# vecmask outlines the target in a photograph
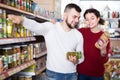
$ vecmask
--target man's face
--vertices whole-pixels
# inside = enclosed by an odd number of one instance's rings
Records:
[[[66,13],[65,18],[66,16],[65,21],[68,27],[72,29],[73,28],[77,27],[79,22],[80,15],[81,14],[74,9],[72,9],[67,12]]]

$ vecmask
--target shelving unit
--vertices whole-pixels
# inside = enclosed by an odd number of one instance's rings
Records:
[[[34,72],[19,72],[18,75],[30,76],[34,76],[37,75],[46,69],[46,67],[43,67],[38,70]]]
[[[32,13],[21,10],[18,9],[10,6],[8,6],[4,4],[0,3],[0,8],[2,8],[8,10],[8,14],[11,13],[15,14],[20,14],[20,13],[25,15],[29,18],[33,19],[40,22],[50,21],[50,19],[40,16],[36,15]],[[12,11],[14,12],[11,12]],[[16,13],[16,12],[17,12],[18,13]]]
[[[21,71],[22,70],[23,70],[32,65],[35,64],[35,60],[31,60],[31,61],[26,62],[22,64],[21,65],[10,69],[0,74],[0,80],[6,79],[6,78],[15,74]]]
[[[34,58],[38,58],[43,56],[47,54],[47,50],[44,51],[37,55],[34,55]]]
[[[36,64],[36,60],[35,59],[38,58],[45,56],[46,56],[47,50],[44,50],[44,51],[37,55],[34,55],[34,59],[32,60],[26,62],[16,67],[9,69],[5,71],[0,74],[0,80],[6,79],[7,78],[15,74],[17,74],[21,71],[25,69],[30,67],[31,66]],[[35,20],[36,20],[36,21],[41,23],[42,22],[50,21],[50,19],[40,16],[37,15],[32,13],[21,10],[18,9],[10,6],[8,6],[4,4],[0,3],[0,7],[1,9],[5,9],[7,14],[13,14],[20,15],[24,15],[28,18]],[[36,43],[40,42],[44,42],[44,37],[39,35],[37,36],[26,37],[14,38],[0,38],[0,46],[8,45],[12,45],[17,43],[21,43],[22,45],[22,43],[31,42],[35,43],[38,42]],[[43,65],[40,69],[32,73],[33,74],[36,75],[40,73],[47,68],[44,66]],[[21,75],[23,75],[25,74],[21,72]],[[29,74],[27,75],[30,75],[31,73]],[[38,38],[39,36],[39,40]]]
[[[112,50],[112,54],[109,58],[109,60],[105,65],[105,78],[111,80],[117,79],[116,80],[119,78],[120,72],[120,67],[119,69],[120,65],[120,35],[119,31],[120,32],[120,27],[119,29],[120,26],[118,26],[118,22],[119,18],[111,18],[109,19],[105,19],[108,21],[116,23],[114,27],[114,25],[111,25],[113,26],[107,29],[106,30],[110,31],[108,32],[112,31],[111,34],[112,32],[113,36],[111,36],[110,41]],[[115,34],[115,31],[118,31],[118,32],[116,36]],[[119,33],[119,35],[118,34]]]
[[[10,44],[15,43],[26,42],[35,41],[36,40],[35,37],[28,37],[24,38],[4,38],[0,39],[0,45]]]

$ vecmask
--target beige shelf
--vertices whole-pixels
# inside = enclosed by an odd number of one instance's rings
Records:
[[[6,78],[15,74],[21,71],[22,70],[23,70],[32,65],[35,64],[35,60],[31,60],[31,61],[26,62],[22,64],[21,65],[10,69],[0,74],[0,80],[6,79]]]
[[[44,51],[39,53],[41,54],[34,55],[34,58],[38,58],[47,54],[47,50]]]
[[[46,67],[43,67],[41,68],[34,73],[37,75],[39,74],[46,69]]]
[[[110,38],[110,40],[120,40],[120,38]]]
[[[0,7],[8,10],[16,11],[20,13],[30,15],[37,18],[47,21],[50,21],[50,19],[40,16],[34,14],[23,10],[18,9],[14,7],[5,5],[5,4],[0,3]]]
[[[8,44],[15,43],[24,42],[35,41],[36,40],[35,37],[28,37],[24,38],[1,38],[0,41],[0,45]]]
[[[35,15],[29,12],[24,11],[11,6],[8,6],[4,4],[0,3],[0,7],[7,9],[16,11],[22,13],[30,15],[35,16]]]
[[[38,75],[39,74],[47,68],[45,66],[43,67],[38,70],[34,72],[20,72],[16,74],[18,75],[31,76]]]

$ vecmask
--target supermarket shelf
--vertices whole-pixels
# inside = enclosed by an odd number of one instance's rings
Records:
[[[34,64],[35,64],[35,60],[31,60],[31,61],[26,62],[22,64],[21,65],[14,68],[8,70],[0,74],[0,80],[2,80],[17,73],[21,71],[22,70],[23,70],[28,67]]]
[[[109,18],[107,19],[104,20],[111,21],[118,21],[120,18]]]
[[[110,40],[120,40],[120,38],[110,38]]]
[[[34,58],[38,58],[47,54],[47,50],[44,51],[39,53],[41,54],[34,55]]]
[[[7,9],[16,11],[22,13],[34,16],[35,15],[29,12],[24,11],[11,6],[10,6],[0,3],[0,7]]]
[[[120,58],[120,54],[117,54],[113,55],[108,58],[113,59],[116,58],[114,59],[119,59]]]
[[[20,72],[16,74],[18,75],[31,76],[38,75],[39,74],[47,68],[45,67],[43,67],[41,68],[35,72]]]
[[[0,3],[0,8],[4,8],[5,9],[14,11],[24,14],[31,15],[28,17],[35,18],[38,20],[37,18],[39,18],[39,21],[41,18],[41,21],[50,21],[50,19],[40,16],[34,14],[29,12],[27,12],[23,10],[18,9],[14,7],[10,6]]]
[[[46,69],[46,67],[42,67],[44,68],[41,68],[34,73],[37,75]]]
[[[0,41],[0,45],[10,44],[15,43],[23,42],[34,41],[36,40],[35,37],[28,37],[24,38],[1,38]]]

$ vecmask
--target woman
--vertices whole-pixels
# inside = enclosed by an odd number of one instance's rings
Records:
[[[78,80],[104,80],[104,65],[108,60],[108,51],[110,47],[110,43],[109,39],[108,41],[103,40],[102,44],[98,45],[98,49],[95,45],[95,44],[103,33],[104,33],[99,27],[99,26],[104,24],[104,20],[100,18],[100,14],[98,10],[91,8],[92,9],[87,9],[84,14],[84,18],[86,19],[87,24],[87,28],[83,28],[77,29],[82,33],[84,40],[84,53],[85,59],[83,63],[79,64],[78,64],[77,68],[78,76]]]

